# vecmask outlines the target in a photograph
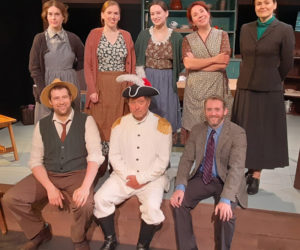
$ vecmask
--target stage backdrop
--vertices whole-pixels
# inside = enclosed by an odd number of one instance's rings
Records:
[[[1,8],[0,23],[1,37],[0,41],[1,57],[1,66],[0,114],[10,116],[21,120],[20,106],[34,103],[34,99],[32,93],[32,88],[33,82],[30,76],[28,69],[29,54],[33,39],[36,34],[43,31],[43,24],[40,16],[42,5],[41,1],[35,0],[29,0],[25,1],[6,1]],[[102,4],[71,4],[69,6],[69,22],[64,26],[66,30],[72,31],[78,35],[84,43],[91,29],[95,28],[100,26],[100,20],[99,16]],[[121,19],[119,24],[120,28],[127,30],[131,33],[134,41],[135,41],[141,28],[141,17],[140,4],[121,4]]]

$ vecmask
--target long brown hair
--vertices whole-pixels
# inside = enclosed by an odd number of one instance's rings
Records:
[[[68,20],[68,6],[65,4],[57,0],[50,0],[46,2],[45,2],[42,7],[42,11],[41,16],[42,19],[45,24],[48,24],[47,16],[48,14],[48,9],[53,6],[54,6],[60,10],[64,18],[63,23],[66,23]]]

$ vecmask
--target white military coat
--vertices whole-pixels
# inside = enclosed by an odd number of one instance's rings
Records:
[[[164,220],[164,216],[160,208],[163,196],[164,189],[168,182],[165,171],[169,163],[172,145],[172,128],[169,122],[165,119],[149,111],[146,117],[141,121],[136,120],[131,114],[119,118],[113,125],[111,134],[110,143],[109,160],[113,168],[112,174],[100,188],[95,195],[95,208],[94,213],[97,218],[102,218],[112,214],[115,210],[115,205],[119,204],[130,197],[136,195],[141,203],[140,210],[142,214],[142,219],[149,224],[158,224]],[[126,177],[130,175],[135,175],[139,184],[147,184],[138,190],[126,186]]]

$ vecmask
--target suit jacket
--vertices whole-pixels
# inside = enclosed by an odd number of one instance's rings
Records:
[[[242,25],[240,39],[240,49],[242,57],[242,61],[240,65],[240,75],[237,84],[237,88],[261,91],[279,91],[283,89],[282,82],[293,65],[293,54],[295,43],[294,32],[292,26],[279,21],[276,18],[269,26],[258,41],[257,38],[257,21]]]
[[[218,143],[215,151],[217,171],[219,176],[224,184],[221,196],[234,202],[237,200],[242,207],[247,207],[247,202],[248,200],[246,190],[246,183],[244,175],[245,164],[247,143],[246,138],[246,134],[243,128],[225,119],[221,133],[219,136]],[[197,172],[203,160],[205,153],[205,149],[208,127],[207,122],[195,125],[192,129],[179,164],[175,185],[183,184],[187,187],[188,182]],[[195,167],[192,171],[192,166],[195,161]]]

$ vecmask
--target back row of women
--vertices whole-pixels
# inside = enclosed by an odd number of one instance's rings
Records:
[[[108,154],[111,126],[117,118],[129,112],[127,104],[121,94],[128,83],[118,83],[114,80],[118,75],[126,73],[137,73],[145,77],[160,91],[160,95],[152,99],[150,110],[167,119],[172,125],[174,138],[180,128],[183,141],[188,138],[189,132],[194,125],[204,120],[203,107],[204,99],[212,95],[222,95],[231,111],[233,99],[229,89],[226,68],[229,62],[231,51],[227,32],[211,27],[211,17],[208,6],[202,1],[193,2],[187,10],[187,18],[193,28],[194,32],[184,37],[167,27],[168,9],[164,1],[154,0],[149,6],[150,16],[153,26],[140,32],[134,45],[130,33],[117,27],[120,17],[120,6],[116,1],[110,0],[103,4],[100,15],[102,27],[93,29],[88,36],[84,47],[78,36],[63,29],[62,24],[67,22],[68,18],[67,6],[56,0],[51,0],[44,3],[41,16],[49,28],[35,36],[30,54],[29,68],[34,82],[34,94],[36,102],[35,122],[47,115],[51,111],[39,103],[39,96],[43,88],[56,78],[73,83],[79,88],[76,71],[84,68],[85,78],[87,86],[86,109],[96,120],[101,136],[104,154]],[[277,6],[276,0],[255,0],[255,11],[258,18],[256,21],[243,25],[240,37],[240,47],[242,60],[235,98],[232,111],[232,120],[244,128],[247,132],[248,144],[246,166],[249,170],[247,180],[249,194],[254,194],[258,192],[261,169],[271,169],[288,165],[287,132],[282,83],[292,65],[293,60],[294,36],[292,27],[276,19],[273,14]],[[183,114],[181,115],[176,83],[180,73],[185,68],[187,77],[183,105]],[[80,99],[76,99],[74,108],[80,110]]]

